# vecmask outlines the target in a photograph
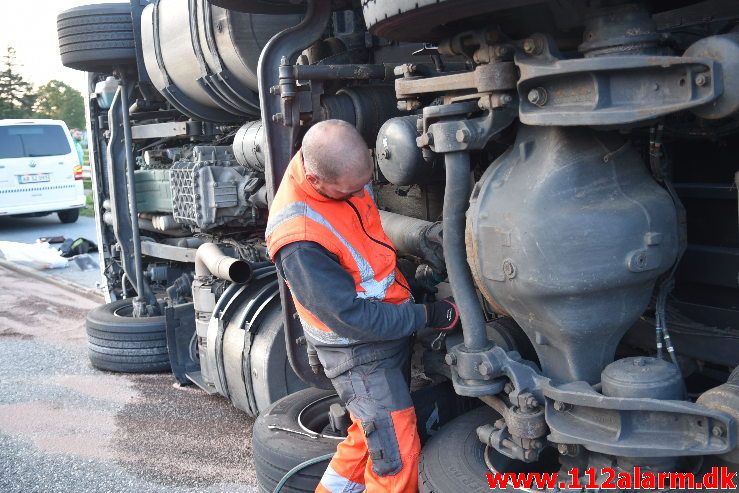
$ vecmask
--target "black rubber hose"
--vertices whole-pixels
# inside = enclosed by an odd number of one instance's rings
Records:
[[[465,216],[471,194],[470,165],[469,153],[464,152],[445,153],[446,184],[443,207],[443,242],[444,254],[448,276],[455,302],[459,308],[462,321],[464,343],[467,349],[473,351],[480,351],[489,347],[490,343],[487,337],[485,322],[466,257],[465,236]]]

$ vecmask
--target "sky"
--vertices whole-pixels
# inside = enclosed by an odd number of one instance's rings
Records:
[[[16,51],[16,62],[19,66],[17,69],[25,79],[36,86],[40,86],[53,79],[63,81],[83,93],[86,91],[86,75],[82,72],[66,68],[61,65],[59,54],[56,25],[56,18],[59,13],[75,6],[99,3],[114,3],[121,0],[24,0],[12,3],[7,0],[0,0],[0,4],[4,7],[0,16],[0,56],[5,55],[7,46],[13,46]]]

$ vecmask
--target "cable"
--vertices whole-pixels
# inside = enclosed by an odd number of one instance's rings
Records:
[[[671,268],[660,280],[656,297],[655,310],[657,352],[658,358],[662,359],[662,339],[672,362],[682,377],[682,373],[675,354],[675,349],[672,343],[667,325],[666,312],[667,298],[674,286],[674,274],[687,246],[685,210],[672,183],[667,159],[663,159],[665,153],[662,144],[662,136],[664,125],[660,123],[655,127],[650,128],[649,155],[650,168],[656,180],[661,183],[670,196],[674,204],[677,215],[678,225],[678,244],[679,248],[677,256]]]
[[[330,460],[334,456],[334,452],[310,459],[294,467],[284,475],[273,491],[273,493],[279,493],[290,478],[298,472],[310,466],[315,464],[326,460]]]

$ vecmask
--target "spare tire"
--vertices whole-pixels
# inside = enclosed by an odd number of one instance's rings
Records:
[[[260,493],[271,493],[284,475],[294,467],[310,459],[334,452],[338,444],[344,438],[327,436],[322,434],[329,421],[328,411],[331,404],[340,402],[335,392],[312,388],[308,388],[282,398],[259,416],[253,427],[252,445],[257,479]],[[322,461],[298,472],[288,480],[282,489],[282,493],[313,493],[327,466],[328,461]]]
[[[170,367],[167,345],[164,316],[133,318],[132,299],[124,299],[97,307],[88,313],[86,321],[86,328],[88,339],[88,353],[92,365],[98,369],[126,373],[151,373],[169,371]]]
[[[136,53],[130,3],[113,3],[86,5],[73,8],[60,13],[57,18],[58,39],[62,64],[67,67],[81,71],[110,73],[115,67],[136,65]]]

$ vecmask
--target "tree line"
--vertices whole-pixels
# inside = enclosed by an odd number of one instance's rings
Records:
[[[0,119],[47,118],[63,120],[70,129],[75,128],[83,129],[86,125],[85,120],[83,97],[81,93],[63,82],[56,80],[52,80],[35,89],[31,83],[25,80],[19,72],[14,48],[8,47],[6,53],[3,57],[2,70],[0,74]]]

